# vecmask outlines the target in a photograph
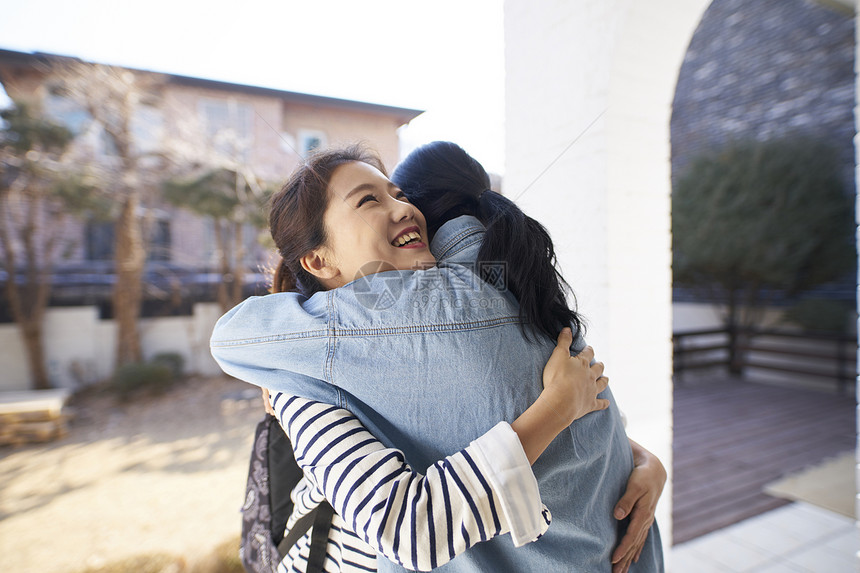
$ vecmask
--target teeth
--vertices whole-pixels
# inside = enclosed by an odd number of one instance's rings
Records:
[[[420,234],[416,232],[410,232],[402,235],[393,241],[394,246],[401,246],[412,240],[420,240]]]

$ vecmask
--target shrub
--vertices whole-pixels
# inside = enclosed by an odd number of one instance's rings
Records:
[[[764,142],[752,141],[739,142],[697,158],[677,181],[672,197],[673,251],[673,277],[676,284],[702,289],[722,298],[727,303],[728,324],[751,325],[757,317],[764,301],[776,293],[792,296],[845,276],[852,271],[856,262],[855,245],[854,194],[840,178],[836,152],[826,143],[796,135]]]
[[[121,399],[126,400],[135,392],[141,390],[147,390],[152,393],[162,393],[172,384],[175,378],[172,370],[166,364],[152,363],[132,363],[121,366],[115,373],[113,379],[113,386],[118,392]]]
[[[850,329],[853,308],[846,302],[824,299],[806,299],[794,305],[785,312],[783,320],[797,325],[807,330],[834,333],[847,333]]]
[[[169,353],[165,352],[154,355],[149,362],[152,364],[159,364],[168,367],[172,372],[174,379],[178,379],[182,377],[184,370],[184,359],[182,355],[178,353]]]

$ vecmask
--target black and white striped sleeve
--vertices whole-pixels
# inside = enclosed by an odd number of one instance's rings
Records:
[[[298,462],[311,482],[319,488],[348,526],[385,557],[411,570],[429,570],[442,565],[478,542],[509,532],[517,546],[536,539],[549,527],[550,515],[541,502],[536,480],[517,436],[507,423],[500,423],[464,449],[433,464],[424,476],[415,472],[406,463],[401,451],[383,446],[350,411],[326,404],[280,393],[272,393],[272,404],[293,445]]]

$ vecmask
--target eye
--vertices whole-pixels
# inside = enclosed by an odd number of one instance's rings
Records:
[[[369,201],[378,201],[373,194],[367,194],[360,199],[356,207],[360,207],[365,203]]]
[[[401,190],[396,193],[395,197],[396,199],[408,202],[408,198],[405,193]]]

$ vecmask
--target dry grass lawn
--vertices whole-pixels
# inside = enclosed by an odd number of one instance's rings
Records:
[[[254,428],[263,415],[260,399],[241,401],[226,399],[251,387],[225,377],[188,379],[161,396],[142,396],[128,403],[120,403],[112,395],[95,392],[72,399],[76,412],[69,435],[60,441],[38,446],[0,448],[0,571],[20,573],[75,573],[85,571],[217,571],[213,556],[228,554],[218,561],[230,560],[241,527],[240,513]]]

